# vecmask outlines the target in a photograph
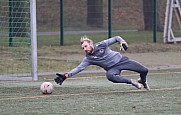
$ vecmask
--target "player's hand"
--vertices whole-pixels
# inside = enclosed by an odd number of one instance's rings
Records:
[[[122,51],[126,51],[128,48],[128,43],[127,45],[126,40],[125,42],[124,40],[120,42],[120,50]]]
[[[62,85],[62,84],[66,78],[65,74],[56,73],[57,76],[59,76],[54,79],[54,80],[57,84]]]

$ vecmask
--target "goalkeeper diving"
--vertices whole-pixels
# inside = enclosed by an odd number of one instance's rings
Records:
[[[108,80],[114,83],[123,83],[130,84],[135,87],[141,90],[142,86],[147,90],[150,90],[146,77],[148,72],[148,69],[141,64],[123,55],[119,52],[114,51],[109,48],[109,46],[113,44],[118,42],[120,45],[120,50],[126,51],[128,49],[128,45],[127,43],[122,37],[118,36],[113,37],[94,44],[92,40],[86,36],[82,36],[80,40],[81,46],[83,50],[84,50],[86,54],[81,63],[76,67],[70,71],[64,74],[56,73],[57,77],[54,79],[56,83],[60,85],[68,78],[80,72],[90,65],[96,65],[102,68],[106,71],[106,75]],[[137,80],[135,79],[130,79],[126,77],[121,76],[122,69],[123,70],[133,71],[140,74],[139,78]]]

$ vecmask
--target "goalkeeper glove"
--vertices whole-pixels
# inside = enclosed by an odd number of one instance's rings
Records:
[[[120,50],[122,51],[126,51],[128,48],[128,44],[124,41],[120,43]]]
[[[54,80],[57,84],[62,85],[63,82],[66,78],[67,77],[63,74],[56,73],[57,76],[59,76],[54,79]]]

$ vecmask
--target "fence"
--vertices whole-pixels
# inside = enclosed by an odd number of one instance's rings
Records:
[[[94,39],[97,34],[101,34],[99,40],[102,40],[112,36],[119,35],[127,39],[134,41],[140,39],[140,37],[144,38],[144,42],[163,42],[163,32],[165,16],[166,4],[167,0],[77,0],[46,0],[48,1],[41,0],[37,0],[37,16],[38,48],[44,49],[44,47],[65,45],[69,45],[78,44],[80,36],[85,35],[85,34],[89,36]],[[26,36],[30,36],[26,32],[22,31],[21,34],[27,39],[17,39],[21,41],[17,43],[25,43],[21,40],[27,40],[26,44],[30,44],[30,39]],[[177,27],[177,25],[173,16],[173,25]],[[26,29],[30,30],[30,25],[26,25]],[[48,69],[46,70],[42,70],[43,72],[48,71],[53,71]],[[28,0],[24,0],[26,4],[29,3]],[[27,60],[28,61],[32,60],[29,57]],[[29,45],[27,51],[29,51],[30,46]],[[4,0],[7,4],[8,4],[8,1]],[[45,66],[43,64],[37,66]],[[136,36],[140,34],[142,36]],[[10,41],[6,43],[11,43]],[[21,32],[17,32],[18,34]],[[28,69],[30,65],[29,63]],[[17,63],[13,62],[15,64]]]
[[[80,1],[72,0],[61,0],[49,1],[43,2],[43,0],[39,0],[37,3],[37,15],[38,31],[38,35],[62,35],[59,31],[64,30],[65,38],[64,36],[65,44],[71,44],[67,42],[71,39],[66,36],[68,34],[79,34],[79,35],[105,32],[105,36],[102,38],[106,38],[111,34],[108,33],[111,22],[111,27],[113,33],[116,32],[122,33],[130,31],[146,31],[144,32],[151,31],[150,35],[144,37],[150,37],[147,39],[153,40],[153,27],[155,26],[153,22],[154,20],[154,5],[158,6],[155,11],[157,15],[157,24],[157,31],[163,31],[164,23],[164,17],[166,5],[166,0],[157,1],[156,4],[152,1],[148,0],[79,0]],[[109,2],[111,1],[111,20],[110,21],[109,10]],[[61,17],[63,14],[63,22],[61,25]],[[61,6],[63,6],[63,12],[61,12]]]
[[[36,37],[36,13],[35,0],[1,0],[0,3],[0,56],[0,79],[19,79],[16,77],[22,77],[20,78],[27,77],[24,79],[37,80],[37,58]],[[34,8],[33,6],[34,3]]]

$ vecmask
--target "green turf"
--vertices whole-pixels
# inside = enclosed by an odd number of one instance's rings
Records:
[[[100,76],[81,75],[81,77],[66,80],[62,86],[56,85],[50,78],[43,78],[36,82],[0,81],[1,90],[0,99],[1,104],[0,107],[0,113],[10,115],[10,114],[17,115],[31,114],[42,115],[52,115],[56,114],[71,115],[95,115],[95,114],[99,115],[104,114],[109,115],[120,115],[124,114],[135,115],[160,115],[181,114],[180,107],[181,109],[181,98],[180,100],[181,92],[181,86],[180,81],[181,74],[179,71],[175,72],[159,71],[156,71],[149,73],[148,78],[152,90],[148,92],[142,90],[138,90],[132,86],[128,85],[119,84],[115,84],[107,80],[104,75]],[[40,86],[43,81],[51,81],[54,85],[54,90],[53,94],[49,95],[42,95],[39,89]],[[125,73],[124,76],[131,78],[137,78],[137,74],[129,73]]]

